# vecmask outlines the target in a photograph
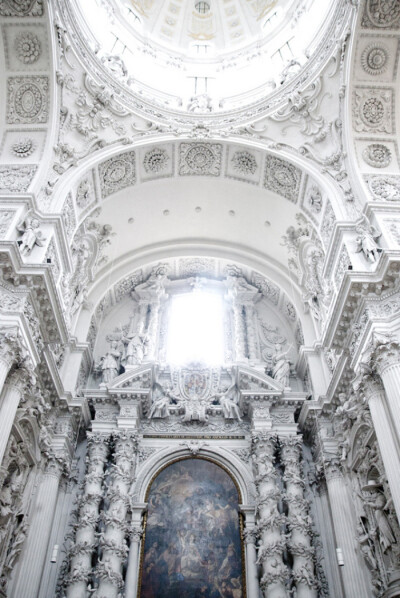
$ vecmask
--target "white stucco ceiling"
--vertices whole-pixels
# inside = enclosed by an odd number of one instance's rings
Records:
[[[253,253],[262,254],[279,268],[287,270],[287,249],[281,242],[288,226],[295,224],[295,216],[299,210],[298,206],[271,192],[229,180],[215,180],[204,177],[191,177],[186,179],[151,181],[136,187],[128,188],[113,195],[103,202],[101,212],[97,219],[100,224],[110,224],[115,234],[107,251],[109,262],[117,261],[124,255],[133,254],[153,245],[178,244],[189,241],[208,244],[214,241],[221,245],[243,248]]]

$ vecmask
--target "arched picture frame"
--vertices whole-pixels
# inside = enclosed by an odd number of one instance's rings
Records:
[[[184,458],[170,463],[157,474],[150,483],[146,498],[148,505],[142,548],[138,596],[142,598],[221,598],[245,598],[246,593],[241,515],[239,511],[241,496],[237,485],[225,468],[208,459],[202,458]]]

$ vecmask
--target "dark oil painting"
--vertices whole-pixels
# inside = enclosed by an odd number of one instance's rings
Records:
[[[171,464],[157,476],[151,486],[148,498],[148,515],[142,564],[141,598],[243,598],[242,564],[238,506],[238,492],[230,476],[220,467],[209,461],[201,459],[187,459]]]

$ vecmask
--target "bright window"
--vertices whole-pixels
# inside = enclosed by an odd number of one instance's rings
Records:
[[[210,365],[221,365],[224,361],[223,299],[221,295],[216,293],[197,291],[173,296],[171,300],[167,345],[167,362],[173,364],[187,364],[193,362],[198,362]]]

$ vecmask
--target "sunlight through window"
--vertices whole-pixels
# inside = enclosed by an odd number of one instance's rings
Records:
[[[167,351],[167,362],[174,364],[185,364],[193,362],[199,362],[209,365],[223,364],[224,358],[223,305],[222,296],[216,293],[196,292],[179,295],[172,297],[168,330]]]

